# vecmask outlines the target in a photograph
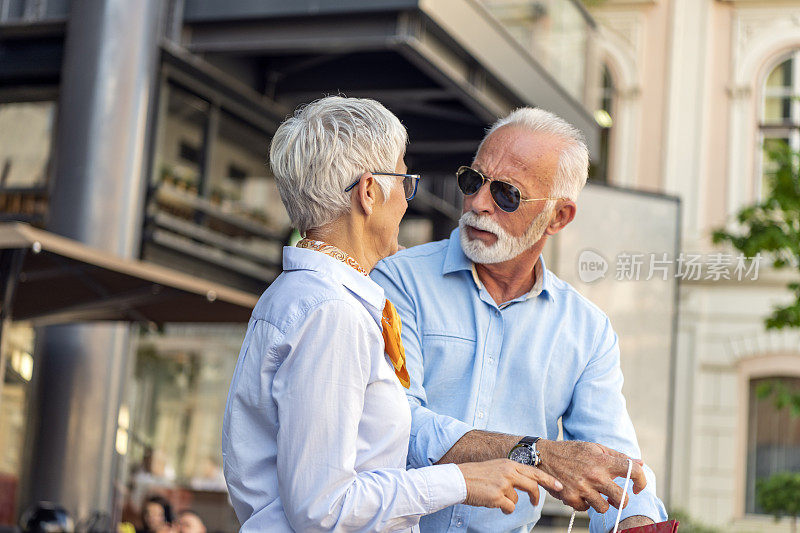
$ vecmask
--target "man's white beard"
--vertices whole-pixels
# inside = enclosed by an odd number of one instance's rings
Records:
[[[473,263],[484,264],[490,264],[503,262],[513,259],[530,248],[540,240],[550,222],[551,209],[546,209],[536,217],[523,235],[516,237],[510,235],[495,221],[489,215],[479,216],[471,211],[464,213],[460,218],[459,222],[461,246],[464,253]],[[490,247],[478,239],[470,239],[467,234],[467,226],[492,233],[498,238]]]

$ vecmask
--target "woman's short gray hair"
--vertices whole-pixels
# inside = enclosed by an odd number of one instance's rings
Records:
[[[516,126],[534,132],[552,135],[563,140],[566,146],[561,152],[552,190],[549,194],[555,197],[563,197],[576,201],[588,178],[589,156],[585,138],[582,132],[557,115],[539,108],[524,107],[515,110],[505,117],[500,119],[493,124],[481,144],[495,131],[504,126]]]
[[[299,109],[279,126],[272,140],[270,150],[270,164],[283,202],[294,226],[304,235],[309,229],[321,227],[347,213],[351,207],[350,194],[344,190],[365,172],[393,172],[399,158],[404,155],[408,139],[406,130],[396,116],[375,100],[330,96],[315,101]],[[394,177],[376,175],[375,177],[386,199],[399,180]]]

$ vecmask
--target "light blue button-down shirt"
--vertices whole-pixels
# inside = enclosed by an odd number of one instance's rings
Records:
[[[473,278],[471,262],[462,252],[457,228],[448,239],[404,250],[380,262],[370,276],[383,287],[387,298],[394,303],[402,320],[402,334],[412,386],[407,393],[412,411],[412,425],[408,459],[410,467],[432,465],[467,432],[476,429],[557,439],[558,419],[562,418],[564,439],[598,442],[638,459],[641,454],[621,390],[623,382],[617,338],[606,315],[573,288],[546,269],[542,260],[540,293],[524,295],[499,307],[486,290]],[[422,531],[478,532],[527,531],[539,520],[544,497],[535,508],[522,496],[513,515],[505,515],[498,509],[482,509],[456,505],[424,518],[420,523]],[[657,522],[667,519],[664,507],[656,495],[655,476],[646,466],[647,489],[632,497],[622,516],[645,515]],[[612,530],[617,510],[612,507],[604,516],[590,511],[592,533]]]
[[[224,417],[222,445],[224,473],[233,505],[244,532],[365,532],[415,530],[420,516],[465,500],[466,483],[457,465],[440,465],[413,470],[405,470],[411,416],[404,391],[385,352],[380,320],[385,301],[383,290],[370,279],[344,263],[316,251],[288,247],[284,249],[284,271],[262,296],[253,311],[233,376]]]

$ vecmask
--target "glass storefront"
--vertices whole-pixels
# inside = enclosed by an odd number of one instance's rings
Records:
[[[0,102],[0,221],[22,221],[41,226],[47,214],[47,195],[57,104],[55,100]],[[8,322],[3,325],[0,347],[0,526],[17,524],[20,512],[20,491],[26,458],[24,454],[25,435],[28,429],[30,385],[34,368],[34,329],[27,324]]]
[[[3,363],[0,373],[0,526],[17,524],[19,514],[19,494],[24,458],[24,442],[28,419],[28,396],[30,392],[29,383],[33,376],[34,358],[34,329],[23,324],[8,323],[3,330],[2,352],[0,359]]]
[[[142,332],[136,341],[135,364],[120,413],[116,444],[123,463],[120,485],[124,487],[123,520],[138,526],[143,502],[151,495],[167,497],[176,512],[187,509],[195,510],[210,531],[237,531],[238,523],[229,504],[222,469],[221,444],[221,425],[229,386],[245,330],[245,324],[238,326],[204,324],[187,326],[169,326],[159,332]]]

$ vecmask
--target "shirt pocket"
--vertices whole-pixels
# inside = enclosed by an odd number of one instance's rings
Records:
[[[455,416],[451,411],[461,403],[452,401],[468,394],[476,358],[476,339],[465,335],[430,331],[423,333],[424,385],[428,406],[440,413]]]

